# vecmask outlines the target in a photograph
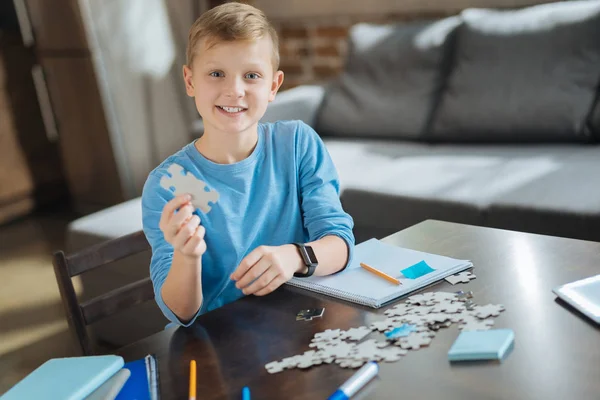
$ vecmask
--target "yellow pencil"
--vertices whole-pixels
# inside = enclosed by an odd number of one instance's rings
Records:
[[[189,400],[196,400],[196,361],[191,359],[190,364],[190,370],[189,391]]]
[[[360,266],[378,276],[387,280],[392,283],[396,284],[397,285],[401,285],[401,282],[397,279],[389,275],[385,274],[385,273],[374,268],[366,264],[360,262]]]

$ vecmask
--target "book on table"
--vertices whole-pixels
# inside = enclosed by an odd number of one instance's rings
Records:
[[[102,355],[100,356],[91,356],[56,358],[47,361],[24,378],[4,394],[0,396],[0,400],[42,399],[47,400],[113,400],[118,399],[159,400],[158,381],[158,372],[156,358],[152,355],[126,363],[122,357],[114,355]]]

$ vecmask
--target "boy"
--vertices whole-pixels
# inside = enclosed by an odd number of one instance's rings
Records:
[[[336,170],[320,138],[310,127],[297,120],[265,124],[258,123],[283,81],[283,72],[279,70],[278,37],[262,12],[251,6],[238,3],[226,3],[203,14],[191,27],[187,51],[187,65],[182,68],[187,95],[193,98],[206,128],[203,135],[166,160],[150,173],[143,190],[142,201],[144,231],[152,247],[151,275],[158,304],[167,318],[178,325],[190,326],[198,315],[250,294],[262,296],[271,292],[294,276],[327,275],[343,270],[351,258],[354,242],[351,217],[343,211],[339,199],[339,185]],[[188,195],[177,196],[160,186],[160,178],[168,175],[167,168],[175,162],[219,194],[219,199],[208,214],[193,208]]]

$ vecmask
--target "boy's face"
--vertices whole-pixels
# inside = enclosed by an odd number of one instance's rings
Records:
[[[268,36],[254,41],[220,42],[210,48],[206,47],[205,41],[200,42],[191,68],[184,66],[184,79],[188,96],[194,97],[198,112],[202,116],[206,131],[210,130],[231,134],[251,132],[265,113],[268,103],[274,100],[277,91],[283,81],[283,71],[273,71],[272,58],[272,42]]]

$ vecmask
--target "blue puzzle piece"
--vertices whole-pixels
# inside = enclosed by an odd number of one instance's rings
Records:
[[[425,261],[420,261],[420,262],[402,270],[401,272],[403,276],[409,279],[416,279],[434,271]]]
[[[407,323],[395,328],[389,332],[386,332],[385,335],[387,339],[395,339],[408,336],[411,332],[416,331],[416,325],[406,324]]]

